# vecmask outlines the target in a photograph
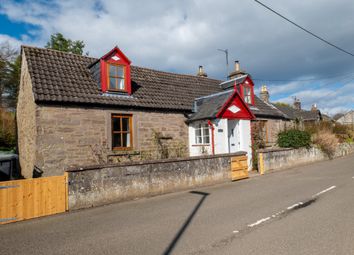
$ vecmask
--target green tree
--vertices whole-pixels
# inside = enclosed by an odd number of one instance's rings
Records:
[[[11,46],[9,42],[4,42],[0,44],[0,101],[4,92],[8,92],[11,98],[16,100],[19,83],[21,61],[19,54],[18,56],[18,51]]]
[[[17,101],[19,85],[20,84],[21,66],[22,59],[20,55],[18,55],[14,62],[10,62],[9,65],[9,69],[6,87],[6,91],[9,93],[11,98],[16,100]]]
[[[57,34],[52,34],[50,38],[50,41],[48,41],[45,47],[51,49],[53,49],[66,52],[70,52],[76,54],[82,55],[83,54],[83,50],[85,46],[84,42],[79,40],[75,41],[73,41],[70,39],[65,38],[61,33],[55,33]]]

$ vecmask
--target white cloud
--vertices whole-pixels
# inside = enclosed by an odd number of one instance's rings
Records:
[[[36,25],[28,32],[31,36],[22,35],[22,43],[44,46],[52,33],[59,32],[74,40],[83,40],[86,44],[86,49],[92,56],[99,57],[116,45],[120,47],[132,61],[136,65],[183,73],[196,73],[198,65],[203,65],[209,76],[221,79],[225,76],[225,56],[217,48],[230,49],[230,70],[234,59],[240,60],[242,68],[251,73],[254,78],[275,79],[317,79],[334,75],[353,72],[354,64],[352,58],[311,37],[252,1],[244,0],[233,1],[229,0],[186,0],[176,1],[164,0],[148,1],[138,0],[134,1],[126,0],[86,0],[83,5],[82,0],[55,0],[51,1],[31,0],[18,2],[3,0],[0,9],[0,13],[6,14],[11,20]],[[354,6],[350,0],[331,1],[323,0],[319,2],[286,0],[282,1],[267,0],[266,3],[275,9],[332,42],[353,51],[354,33],[352,26],[354,22]],[[291,96],[296,95],[303,97],[304,105],[310,104],[326,92],[328,86],[324,83],[335,82],[335,79],[327,81],[275,83],[268,84],[271,96],[283,100],[291,100]],[[257,82],[258,87],[263,82]],[[341,106],[343,102],[336,101]]]

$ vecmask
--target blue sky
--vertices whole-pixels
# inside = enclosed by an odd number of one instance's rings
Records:
[[[304,108],[310,108],[312,104],[317,104],[322,111],[330,114],[347,111],[354,108],[354,58],[347,55],[313,38],[261,7],[252,0],[240,0],[236,1],[226,0],[215,1],[211,0],[182,0],[178,1],[166,0],[145,1],[141,0],[132,1],[126,0],[86,0],[84,5],[81,0],[50,0],[14,1],[2,0],[0,7],[0,42],[8,41],[15,47],[24,44],[44,47],[51,34],[58,32],[73,40],[83,40],[86,44],[85,50],[95,57],[99,57],[116,45],[120,47],[135,65],[180,73],[195,74],[199,65],[203,65],[209,77],[221,79],[225,76],[225,56],[217,48],[228,49],[230,53],[230,72],[233,67],[233,60],[239,60],[243,69],[252,75],[255,80],[257,94],[261,85],[267,85],[272,101],[292,102],[295,96],[301,100]],[[309,1],[273,0],[262,1],[293,20],[346,50],[354,52],[354,16],[354,3],[349,0],[332,1],[328,0]]]

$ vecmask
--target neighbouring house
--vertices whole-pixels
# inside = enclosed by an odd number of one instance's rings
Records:
[[[284,104],[274,104],[275,106],[293,121],[296,123],[303,124],[319,123],[322,119],[322,116],[320,110],[318,110],[316,104],[312,105],[311,109],[310,111],[301,109],[301,102],[299,99],[295,98],[292,106]]]
[[[316,104],[312,105],[311,111],[301,109],[301,102],[298,98],[294,98],[293,106],[287,104],[281,103],[273,103],[269,102],[269,92],[266,86],[264,84],[261,89],[260,96],[263,101],[268,103],[279,110],[285,117],[287,121],[284,125],[285,128],[292,127],[297,124],[301,125],[309,123],[317,123],[322,120],[322,116],[321,112],[317,108]]]
[[[354,126],[354,110],[352,110],[344,114],[342,115],[344,116],[342,116],[336,120],[336,122],[344,125],[349,125]]]
[[[225,82],[207,77],[201,66],[197,75],[186,75],[160,71],[134,66],[121,50],[116,47],[99,59],[48,49],[22,46],[21,51],[22,59],[21,78],[17,108],[18,143],[20,163],[23,177],[32,177],[35,169],[40,169],[44,176],[61,175],[68,167],[173,157],[183,157],[200,154],[195,152],[193,145],[205,145],[204,153],[223,153],[238,150],[250,151],[250,121],[254,122],[261,121],[276,124],[286,117],[271,104],[264,102],[254,95],[253,84],[251,76],[240,70],[238,62],[229,80]],[[210,110],[209,113],[198,119],[198,115]],[[211,147],[214,140],[214,151]]]

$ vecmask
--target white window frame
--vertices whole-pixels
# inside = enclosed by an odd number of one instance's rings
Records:
[[[251,97],[251,87],[247,86],[244,86],[244,101],[249,104],[253,103],[252,102]]]
[[[198,123],[194,129],[194,133],[195,137],[194,141],[196,145],[210,145],[210,128],[208,124],[200,123],[199,125]],[[198,134],[199,132],[197,131],[200,131],[200,135]]]

